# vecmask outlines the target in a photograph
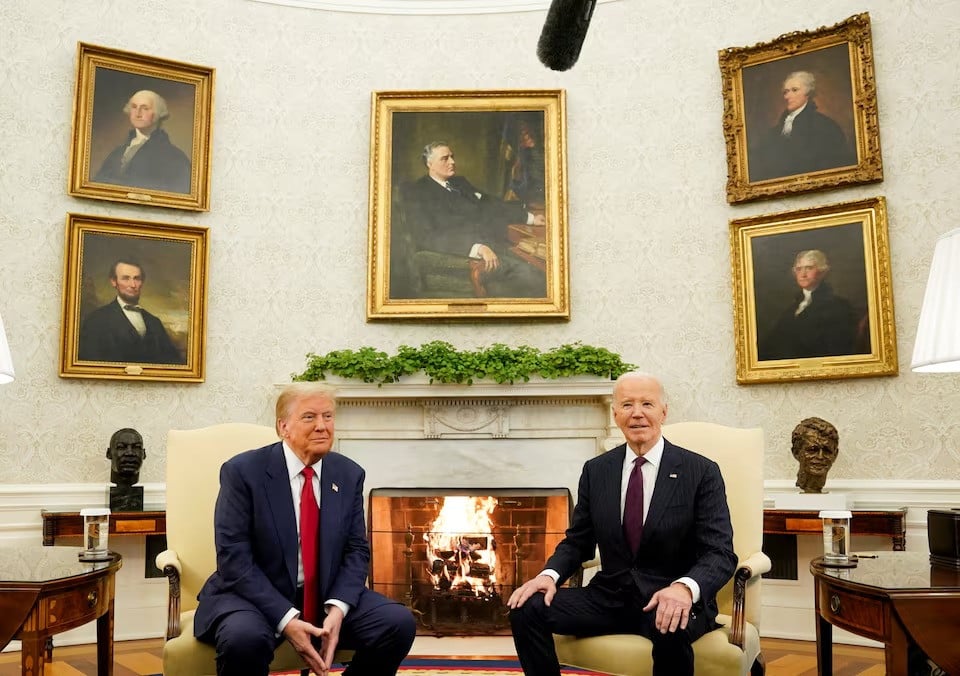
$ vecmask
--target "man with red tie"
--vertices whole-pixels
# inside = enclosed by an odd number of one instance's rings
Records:
[[[296,383],[285,388],[276,401],[276,424],[280,442],[236,456],[222,465],[215,515],[215,534],[218,568],[202,588],[193,626],[197,639],[216,645],[218,676],[266,676],[275,649],[285,638],[292,644],[314,673],[326,675],[337,647],[357,651],[344,675],[385,676],[394,674],[411,647],[416,630],[412,613],[403,605],[365,587],[370,555],[364,524],[363,495],[364,469],[339,453],[330,453],[334,438],[335,399],[332,388],[317,383]]]
[[[613,398],[613,415],[627,442],[586,462],[580,478],[577,502],[569,529],[540,574],[516,589],[508,600],[515,645],[525,674],[540,676],[559,676],[560,670],[551,634],[586,636],[632,633],[648,637],[653,643],[654,676],[693,675],[693,641],[716,627],[716,594],[732,578],[737,561],[732,542],[733,535],[722,476],[716,462],[671,443],[662,436],[661,427],[667,413],[666,395],[660,380],[643,373],[627,373],[616,381]],[[557,588],[593,556],[598,547],[602,568],[585,588]]]

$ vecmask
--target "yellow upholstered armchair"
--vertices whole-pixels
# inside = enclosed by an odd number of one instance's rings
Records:
[[[673,443],[717,461],[724,479],[734,534],[734,548],[739,560],[738,568],[732,580],[720,592],[717,599],[720,614],[717,619],[723,626],[706,634],[694,643],[695,672],[698,676],[764,674],[765,666],[760,649],[759,631],[761,574],[770,570],[771,560],[761,551],[763,532],[763,481],[764,439],[762,429],[742,429],[701,422],[687,422],[663,426],[663,436]],[[554,640],[560,663],[622,676],[644,676],[652,673],[652,644],[645,637],[623,634],[580,638],[555,634]]]
[[[220,466],[237,453],[278,441],[274,428],[251,424],[231,423],[193,430],[170,430],[167,441],[166,498],[167,549],[157,556],[156,565],[168,577],[169,589],[167,630],[163,653],[163,673],[167,676],[200,676],[216,674],[215,649],[210,645],[197,641],[193,634],[193,618],[200,588],[216,567],[213,516],[218,491]],[[304,669],[304,664],[290,644],[284,641],[276,652],[270,671]],[[336,661],[344,661],[352,654],[348,651],[337,651]]]

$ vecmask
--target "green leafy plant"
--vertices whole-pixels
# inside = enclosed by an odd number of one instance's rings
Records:
[[[307,356],[307,367],[301,374],[292,374],[293,381],[312,381],[325,380],[328,373],[373,384],[396,382],[403,376],[423,371],[429,377],[430,382],[472,384],[474,380],[489,379],[501,384],[530,380],[531,375],[554,379],[587,374],[613,379],[637,367],[623,361],[621,356],[604,348],[576,343],[563,345],[546,351],[524,345],[515,348],[499,343],[472,351],[460,351],[445,341],[432,341],[415,348],[403,344],[393,356],[372,347],[338,350],[321,355],[310,352]]]

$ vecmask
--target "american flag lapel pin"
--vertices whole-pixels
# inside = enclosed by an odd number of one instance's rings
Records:
[[[334,493],[335,492],[339,492],[339,488],[337,484],[332,482],[331,487]]]

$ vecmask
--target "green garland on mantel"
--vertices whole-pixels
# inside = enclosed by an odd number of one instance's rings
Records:
[[[489,379],[499,384],[530,380],[531,375],[548,379],[556,379],[580,375],[592,375],[613,379],[636,368],[608,349],[579,343],[567,344],[544,351],[524,345],[515,348],[499,343],[475,350],[458,350],[445,341],[431,341],[417,348],[401,345],[394,356],[368,346],[357,349],[334,350],[324,355],[307,354],[307,368],[301,374],[291,374],[294,381],[324,381],[328,373],[369,383],[396,383],[402,376],[425,372],[431,383],[473,384],[474,380]]]

